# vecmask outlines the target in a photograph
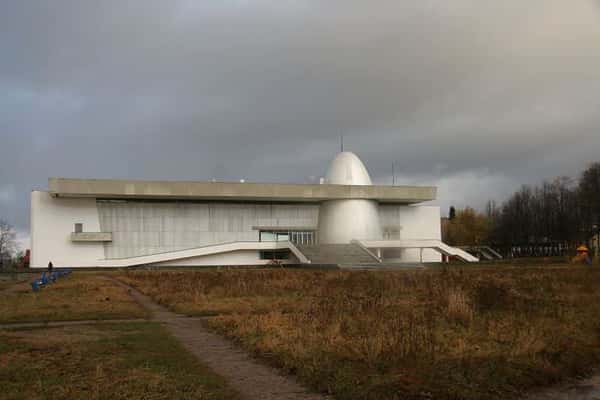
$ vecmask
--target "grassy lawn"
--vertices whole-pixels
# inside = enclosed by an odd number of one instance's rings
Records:
[[[53,328],[0,331],[0,378],[1,398],[8,400],[25,399],[29,400],[42,399],[194,399],[238,399],[237,394],[227,387],[224,381],[202,365],[158,324],[141,322],[137,323],[101,324]]]
[[[0,292],[0,323],[5,322],[68,320],[97,319],[142,318],[147,316],[146,311],[137,304],[128,294],[125,290],[95,274],[75,272],[67,277],[60,279],[55,283],[44,288],[38,292],[33,292],[28,281],[19,285],[13,290]]]
[[[296,374],[315,389],[336,394],[337,399],[501,399],[518,397],[523,391],[589,372],[600,364],[600,268],[567,266],[503,268],[485,268],[462,268],[372,272],[284,270],[129,271],[122,278],[176,311],[194,315],[216,315],[207,322],[214,329],[240,342],[243,346],[277,366]]]

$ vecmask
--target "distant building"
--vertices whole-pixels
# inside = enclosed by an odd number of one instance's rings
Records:
[[[362,161],[354,153],[342,152],[334,159],[321,185],[295,184],[139,181],[49,178],[49,191],[33,191],[31,195],[31,267],[44,269],[50,260],[57,266],[82,267],[179,266],[264,265],[275,259],[292,264],[369,264],[411,262],[441,262],[441,254],[453,255],[468,261],[478,260],[463,251],[447,246],[441,242],[440,207],[416,205],[436,198],[436,188],[409,186],[374,186]]]

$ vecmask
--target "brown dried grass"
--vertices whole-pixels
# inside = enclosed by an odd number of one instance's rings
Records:
[[[147,312],[134,301],[124,289],[98,275],[87,273],[76,273],[61,279],[37,292],[33,292],[30,286],[25,286],[15,291],[4,291],[0,297],[0,322],[44,321],[61,320],[141,318],[148,316]]]
[[[473,308],[471,304],[469,297],[461,288],[456,288],[449,291],[448,294],[447,314],[449,318],[462,323],[468,323],[472,320],[473,316]]]
[[[600,364],[600,348],[597,334],[600,330],[600,269],[568,268],[453,269],[371,272],[283,270],[131,271],[122,277],[162,303],[178,311],[196,315],[216,315],[208,324],[274,364],[295,373],[319,390],[335,393],[339,399],[451,398],[480,399],[511,397],[522,390],[585,372]]]

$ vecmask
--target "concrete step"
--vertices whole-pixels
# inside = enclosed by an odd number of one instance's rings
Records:
[[[355,244],[321,244],[319,245],[297,245],[298,250],[303,254],[314,264],[344,265],[367,264],[373,264],[377,262],[373,257],[366,252],[359,246]]]

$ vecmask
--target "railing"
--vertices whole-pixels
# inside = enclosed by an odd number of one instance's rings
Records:
[[[302,264],[307,264],[311,263],[311,259],[310,261],[296,246],[293,242],[289,241],[289,248],[291,252],[295,255]]]
[[[382,263],[382,259],[361,243],[360,241],[356,240],[352,240],[351,243],[357,246],[375,260],[379,263]]]

